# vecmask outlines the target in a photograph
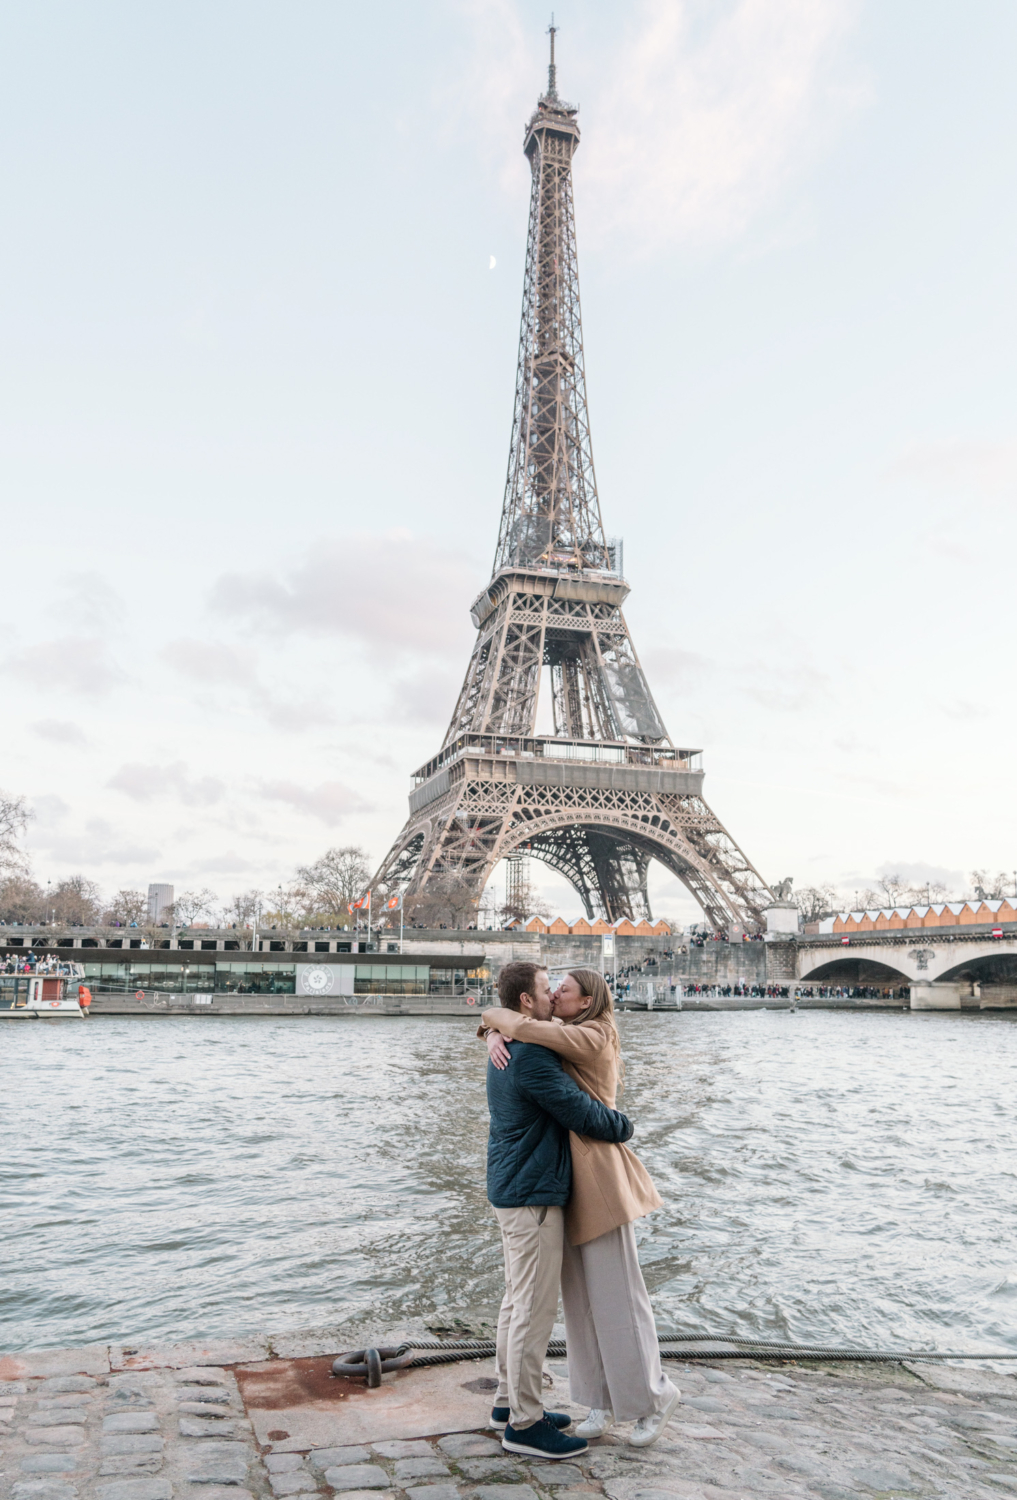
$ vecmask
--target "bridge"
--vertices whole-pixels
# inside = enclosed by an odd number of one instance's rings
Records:
[[[844,934],[802,935],[797,942],[797,980],[799,985],[816,984],[840,986],[910,987],[912,1009],[1017,1009],[1017,921],[1003,924],[913,928]]]

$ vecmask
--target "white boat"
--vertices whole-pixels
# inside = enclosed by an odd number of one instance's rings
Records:
[[[86,1018],[92,997],[84,984],[85,972],[82,963],[58,962],[33,973],[0,973],[0,1018],[56,1018],[69,1017]]]

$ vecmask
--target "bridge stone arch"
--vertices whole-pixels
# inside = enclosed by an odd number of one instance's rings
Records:
[[[1000,982],[1017,985],[1017,933],[995,938],[983,935],[945,937],[917,929],[902,942],[888,942],[853,936],[849,945],[801,943],[798,953],[798,982],[837,982],[832,976],[847,964],[871,965],[873,973],[878,969],[897,976],[893,982],[922,987],[955,986],[973,980],[978,983],[980,968],[990,981],[995,970],[999,970]],[[856,983],[882,982],[874,978]]]
[[[907,972],[899,966],[865,956],[845,954],[813,965],[800,962],[798,978],[800,983],[815,983],[836,986],[841,985],[856,986],[897,986],[910,984],[912,980]]]

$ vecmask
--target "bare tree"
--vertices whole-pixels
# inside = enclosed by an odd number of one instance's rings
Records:
[[[941,882],[928,882],[924,885],[919,885],[912,888],[910,894],[912,905],[930,905],[948,901],[954,898],[948,887]]]
[[[831,884],[820,886],[807,886],[794,893],[794,900],[803,922],[813,922],[832,915],[839,905],[838,893]]]
[[[448,873],[433,875],[422,893],[405,900],[406,918],[416,925],[431,928],[443,927],[460,929],[476,924],[478,903],[469,884],[456,874]]]
[[[912,904],[914,897],[913,887],[898,874],[890,874],[877,878],[877,894],[879,898],[876,904],[881,907],[893,907]]]
[[[48,904],[57,922],[73,926],[93,926],[98,923],[103,906],[99,885],[79,873],[61,880],[48,895]]]
[[[136,889],[121,889],[109,902],[103,916],[103,921],[105,925],[126,927],[132,924],[141,926],[148,918],[148,902],[146,893]]]
[[[25,797],[12,795],[0,790],[0,869],[26,873],[28,869],[27,855],[17,842],[24,833],[28,823],[35,814],[28,808]]]
[[[45,893],[35,881],[25,874],[13,872],[0,881],[0,923],[35,923],[47,920],[48,914]]]
[[[233,896],[222,909],[221,914],[222,925],[243,928],[251,926],[256,912],[260,909],[263,903],[262,892],[252,889]]]
[[[981,901],[1003,899],[1006,895],[1007,876],[1005,872],[999,872],[994,875],[983,869],[970,872],[970,880],[975,899]]]
[[[362,848],[355,846],[331,847],[314,864],[297,868],[297,889],[294,893],[295,899],[303,903],[305,918],[309,921],[316,915],[328,917],[328,925],[347,926],[350,922],[349,904],[363,894],[370,877],[367,854]]]
[[[307,909],[306,891],[298,882],[286,887],[280,886],[274,891],[269,891],[264,894],[264,908],[261,915],[261,921],[264,925],[287,931],[294,931],[309,923],[310,918]]]
[[[212,914],[218,901],[217,895],[206,887],[198,891],[185,892],[173,903],[171,920],[174,925],[187,926]]]

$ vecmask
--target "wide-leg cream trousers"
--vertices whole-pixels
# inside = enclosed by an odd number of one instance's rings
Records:
[[[541,1420],[544,1411],[542,1377],[543,1365],[557,1310],[564,1237],[562,1207],[553,1206],[530,1206],[495,1210],[503,1242],[506,1290],[498,1321],[495,1370],[499,1385],[494,1405],[510,1407],[510,1422],[514,1428],[525,1428]]]
[[[652,1309],[639,1264],[633,1224],[626,1224],[577,1247],[564,1242],[561,1285],[566,1331],[571,1398],[578,1404],[612,1411],[618,1421],[634,1420],[650,1414],[663,1405],[671,1384],[663,1372]]]

